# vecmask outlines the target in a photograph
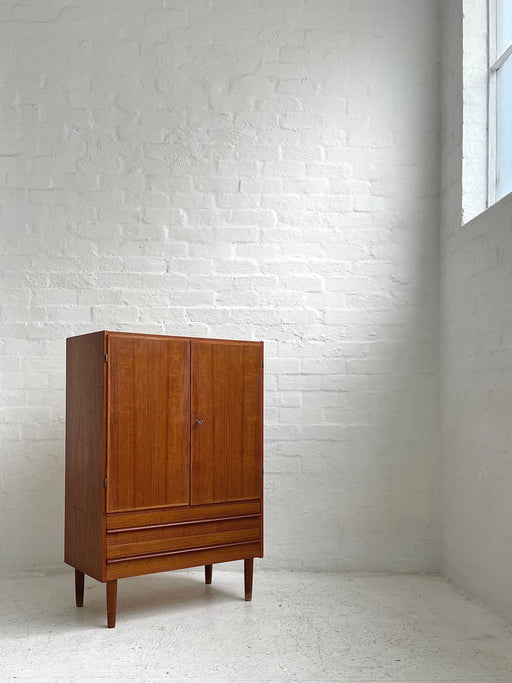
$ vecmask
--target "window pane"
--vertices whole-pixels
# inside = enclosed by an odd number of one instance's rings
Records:
[[[497,86],[496,99],[497,117],[496,121],[497,177],[496,194],[498,199],[512,191],[512,55],[497,72]]]
[[[512,42],[512,0],[497,0],[497,57],[499,57]]]

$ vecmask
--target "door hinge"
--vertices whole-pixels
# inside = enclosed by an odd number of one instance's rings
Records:
[[[105,363],[106,362],[108,362],[108,353],[104,354]]]
[[[104,487],[108,486],[107,485],[107,478],[104,478]]]
[[[264,367],[264,363],[262,361],[261,367],[263,368]]]

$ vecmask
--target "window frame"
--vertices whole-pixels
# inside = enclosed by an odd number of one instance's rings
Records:
[[[499,69],[512,57],[512,42],[500,53],[498,53],[497,36],[498,13],[497,8],[498,0],[488,0],[488,88],[488,143],[487,204],[490,206],[507,194],[512,191],[512,187],[503,195],[499,199],[497,195],[498,181],[498,171],[497,130],[498,123],[497,84],[497,77]]]

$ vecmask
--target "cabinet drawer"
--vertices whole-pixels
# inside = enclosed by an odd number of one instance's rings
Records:
[[[237,501],[227,503],[177,507],[167,507],[107,514],[107,530],[134,528],[189,521],[199,521],[216,518],[237,517],[261,514],[261,500],[257,500]]]
[[[152,573],[218,563],[255,557],[262,557],[262,551],[261,542],[243,542],[208,548],[201,548],[185,551],[171,551],[140,556],[107,560],[106,573],[106,579],[110,580]]]
[[[256,541],[260,540],[261,524],[260,514],[241,518],[220,520],[216,519],[197,522],[173,523],[135,528],[111,530],[107,530],[107,559],[126,558],[160,552],[186,550],[197,548],[213,547],[226,544]]]

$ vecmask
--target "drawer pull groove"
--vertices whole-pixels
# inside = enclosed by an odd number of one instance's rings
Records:
[[[185,553],[196,552],[207,550],[225,548],[239,546],[250,545],[254,543],[254,541],[242,541],[244,542],[239,542],[191,548],[170,551],[166,551],[155,553],[151,553],[139,555],[133,555],[120,558],[115,558],[107,559],[107,564],[111,564],[129,561],[147,559],[177,555]]]
[[[258,513],[256,514],[222,517],[206,519],[199,519],[165,523],[140,526],[111,529],[107,529],[107,534],[114,534],[126,532],[130,532],[165,528],[203,523],[212,523],[225,521],[249,519],[254,518],[258,518],[262,515]]]

